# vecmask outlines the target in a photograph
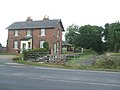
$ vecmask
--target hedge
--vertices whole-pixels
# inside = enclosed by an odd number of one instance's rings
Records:
[[[23,59],[25,60],[29,60],[27,59],[32,58],[36,60],[38,57],[47,55],[48,54],[48,50],[45,48],[36,48],[38,49],[25,50],[23,52]]]

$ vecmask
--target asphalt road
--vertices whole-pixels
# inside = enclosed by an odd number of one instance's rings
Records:
[[[42,67],[38,67],[25,65],[14,63],[10,61],[9,62],[9,58],[6,58],[3,55],[1,59],[1,56],[0,58],[0,62],[3,62],[1,63],[0,64],[0,90],[120,90],[120,72],[112,72],[96,71],[78,70],[63,69],[59,69]],[[5,58],[3,59],[2,59],[3,57]]]

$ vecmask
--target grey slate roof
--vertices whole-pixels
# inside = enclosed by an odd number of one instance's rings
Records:
[[[28,29],[41,28],[52,28],[56,27],[59,22],[60,22],[60,23],[62,27],[64,32],[64,29],[62,23],[60,19],[56,19],[52,20],[46,20],[32,21],[27,21],[19,22],[15,22],[6,28],[11,30],[18,29]]]
[[[73,45],[66,42],[67,41],[62,41],[62,45],[65,46],[71,46]]]

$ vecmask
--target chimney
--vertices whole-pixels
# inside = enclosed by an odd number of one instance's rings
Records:
[[[34,21],[30,18],[32,17],[31,16],[27,17],[26,21]]]
[[[45,15],[43,19],[44,20],[49,20],[49,16]]]

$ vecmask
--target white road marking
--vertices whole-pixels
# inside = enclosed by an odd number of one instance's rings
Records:
[[[23,65],[25,64],[13,63],[6,63],[4,64],[11,65]]]
[[[6,65],[0,65],[1,67]]]
[[[10,75],[21,76],[28,76],[28,74],[20,73],[13,73]]]
[[[38,80],[43,79],[51,81],[58,82],[72,83],[85,84],[93,85],[106,86],[116,87],[120,87],[120,84],[118,84],[106,83],[92,82],[88,81],[90,82],[85,81],[81,81],[71,80],[61,80],[56,78],[56,77],[43,76],[40,76],[33,78]]]
[[[24,66],[13,66],[11,67],[22,68],[27,68]]]
[[[54,70],[65,71],[76,72],[80,73],[82,72],[86,72],[90,73],[88,72],[95,73],[100,73],[113,74],[119,74],[120,76],[120,72],[112,72],[102,71],[98,71],[86,70],[79,70],[67,69],[54,68],[41,67],[35,67],[34,65],[34,68],[39,69],[50,70]]]

